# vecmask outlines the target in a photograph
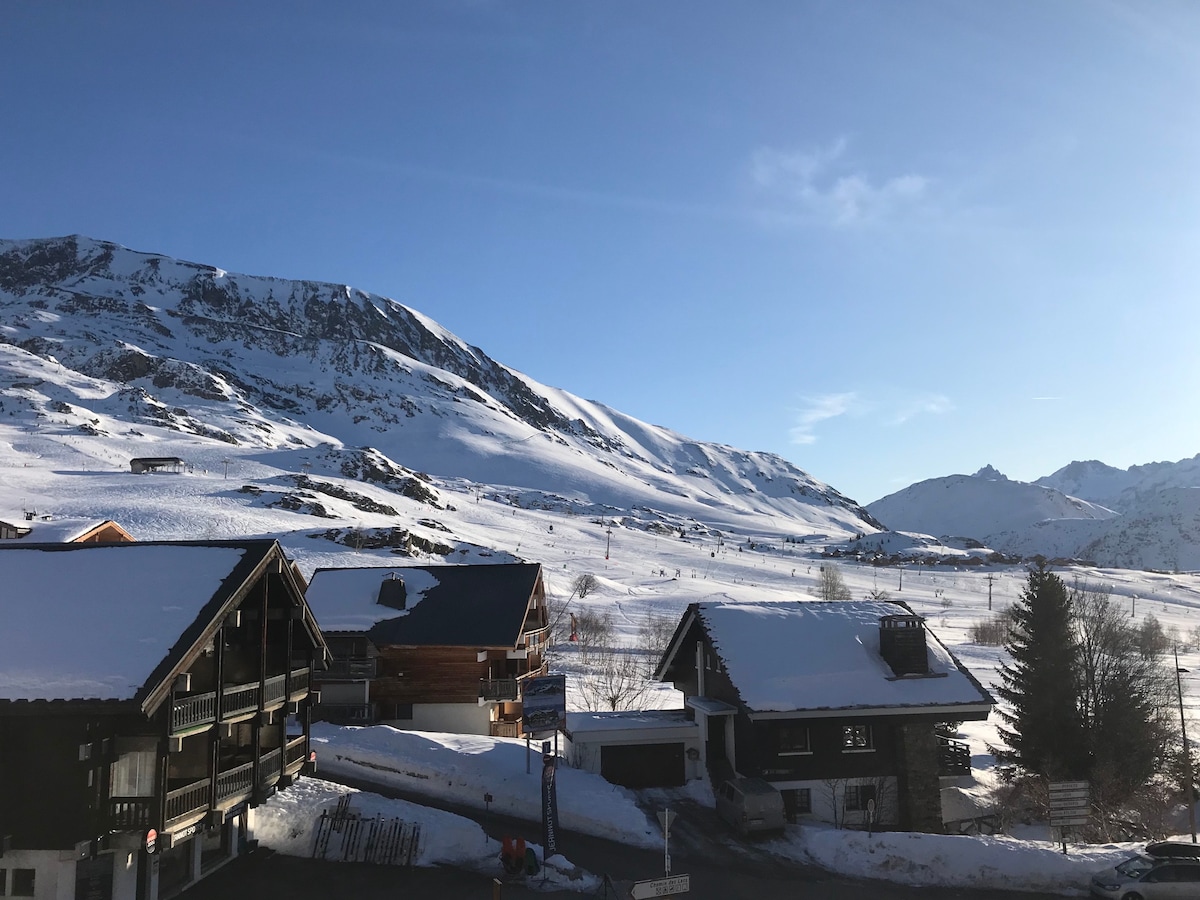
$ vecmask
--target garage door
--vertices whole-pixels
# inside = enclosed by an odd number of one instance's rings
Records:
[[[633,788],[671,786],[682,786],[685,782],[684,743],[604,746],[601,750],[601,774],[607,780],[615,784]]]

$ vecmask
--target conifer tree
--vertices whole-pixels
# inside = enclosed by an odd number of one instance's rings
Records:
[[[1072,624],[1070,595],[1060,578],[1047,569],[1042,559],[1030,570],[1026,586],[1013,609],[1014,627],[1006,645],[1012,662],[1001,667],[1001,684],[996,691],[1010,708],[998,711],[1003,724],[998,730],[1007,747],[998,749],[999,757],[1017,764],[1029,772],[1060,780],[1086,777],[1087,760],[1078,705],[1077,650]]]

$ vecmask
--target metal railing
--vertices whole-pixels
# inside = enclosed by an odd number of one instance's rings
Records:
[[[207,809],[209,807],[211,792],[211,779],[206,778],[183,786],[169,792],[166,797],[166,819],[168,823],[181,819]]]
[[[230,798],[251,792],[253,785],[253,763],[245,763],[227,771],[223,771],[218,774],[216,781],[216,801],[221,802]]]
[[[513,701],[520,697],[516,678],[507,678],[505,679],[480,679],[479,698],[488,701]]]
[[[224,721],[242,714],[255,711],[259,708],[259,682],[225,686],[221,692],[220,719]]]
[[[216,692],[208,692],[188,697],[178,698],[172,703],[170,731],[172,736],[197,728],[209,725],[216,721]]]
[[[144,797],[133,798],[125,797],[115,797],[109,799],[109,826],[111,830],[134,830],[148,828],[151,823],[151,812],[154,798]]]

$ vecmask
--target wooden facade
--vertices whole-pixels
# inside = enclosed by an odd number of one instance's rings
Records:
[[[549,628],[542,577],[538,565],[444,566],[421,568],[422,572],[438,574],[442,592],[413,604],[430,620],[405,631],[396,627],[401,609],[390,613],[379,625],[365,632],[327,631],[333,659],[329,670],[321,675],[322,704],[317,708],[317,717],[341,723],[383,722],[402,728],[488,733],[497,736],[520,736],[522,681],[545,673]],[[324,593],[349,570],[318,570],[312,581]],[[514,577],[513,568],[524,570],[524,577]],[[313,602],[320,616],[322,612],[319,600]],[[405,570],[385,570],[391,575]]]
[[[243,560],[185,634],[166,636],[171,651],[130,700],[0,700],[0,836],[7,844],[0,865],[31,869],[42,885],[35,895],[66,897],[72,877],[91,895],[151,900],[192,882],[223,859],[235,855],[252,822],[250,810],[309,767],[309,730],[313,675],[326,664],[325,645],[304,600],[304,582],[275,541],[170,543],[172,548],[234,546],[245,549]],[[138,566],[139,548],[163,547],[159,543],[120,545],[129,566]],[[117,549],[113,547],[58,545],[58,552],[86,553]],[[44,546],[0,551],[0,577],[11,553],[51,548]]]

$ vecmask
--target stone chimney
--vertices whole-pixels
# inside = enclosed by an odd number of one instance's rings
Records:
[[[880,654],[891,668],[895,676],[900,677],[908,675],[929,675],[925,629],[922,617],[911,614],[899,614],[881,616],[879,638]]]

